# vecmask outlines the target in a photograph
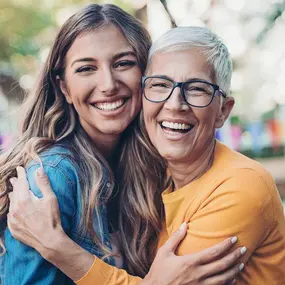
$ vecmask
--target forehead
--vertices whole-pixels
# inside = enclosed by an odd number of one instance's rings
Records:
[[[148,69],[148,76],[157,75],[165,75],[177,81],[182,81],[186,80],[190,78],[199,78],[214,82],[213,81],[213,69],[208,63],[206,57],[203,52],[197,49],[193,48],[194,49],[187,49],[180,51],[159,52],[154,55]]]
[[[120,29],[110,24],[80,35],[74,41],[66,55],[66,62],[71,61],[75,58],[80,57],[92,57],[99,60],[106,58],[111,57],[116,54],[124,51],[133,51],[133,49],[129,42],[126,39]]]

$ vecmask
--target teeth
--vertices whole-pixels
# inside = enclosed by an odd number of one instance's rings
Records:
[[[118,101],[110,103],[98,103],[94,104],[96,107],[102,110],[104,110],[108,111],[117,109],[123,105],[125,101],[123,100],[118,100]]]
[[[161,123],[163,127],[174,129],[186,130],[191,128],[191,125],[190,124],[180,123],[176,123],[164,121]]]

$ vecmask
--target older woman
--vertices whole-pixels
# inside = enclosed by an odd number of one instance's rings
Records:
[[[171,185],[162,194],[165,215],[158,245],[153,244],[159,248],[179,225],[185,221],[188,225],[187,235],[178,248],[178,254],[194,253],[206,248],[228,237],[238,235],[241,243],[246,245],[248,250],[243,259],[248,264],[237,278],[237,284],[285,284],[285,223],[282,204],[272,177],[257,163],[230,149],[215,139],[215,129],[223,126],[234,105],[234,100],[229,94],[232,67],[227,48],[209,29],[194,27],[174,28],[162,36],[151,48],[146,75],[142,80],[143,90],[143,118],[142,129],[146,129],[149,139],[162,158],[166,160],[172,180]],[[56,203],[44,198],[40,201],[25,200],[25,206],[17,197],[13,197],[11,210],[19,215],[8,220],[12,234],[39,250],[48,247],[48,241],[38,229],[38,220],[27,212],[36,213],[43,223],[47,222],[46,230],[49,236],[59,237],[60,241],[68,246],[64,249],[57,245],[50,251],[49,260],[60,268],[68,268],[79,267],[73,259],[68,260],[68,253],[79,249],[68,241],[67,237],[58,229],[60,224]],[[99,280],[101,284],[136,284],[136,280],[96,258],[90,269],[86,268],[87,274],[76,283],[87,285]],[[52,196],[46,177],[42,177],[44,183],[40,187],[47,196]],[[15,188],[20,188],[25,181],[25,177],[20,169],[21,174]],[[164,268],[165,275],[172,268]],[[147,275],[152,276],[152,267]],[[20,205],[24,213],[19,213]]]

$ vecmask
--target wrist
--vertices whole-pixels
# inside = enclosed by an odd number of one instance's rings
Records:
[[[37,249],[43,257],[45,259],[52,263],[54,262],[56,258],[60,255],[65,247],[64,246],[67,240],[69,240],[68,236],[65,233],[61,227],[60,229],[58,229],[52,234],[50,238],[45,238],[40,245],[40,249]]]
[[[45,240],[44,244],[42,243],[41,249],[37,251],[39,251],[43,257],[45,259],[61,270],[67,276],[74,281],[78,280],[85,276],[85,275],[92,266],[94,262],[94,255],[82,248],[66,235],[62,228],[53,233],[53,237],[48,243],[48,239]]]

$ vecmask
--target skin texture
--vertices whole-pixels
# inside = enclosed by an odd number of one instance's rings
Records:
[[[220,95],[215,96],[213,102],[208,106],[204,108],[198,108],[187,105],[182,96],[180,88],[176,88],[168,100],[160,103],[152,103],[143,98],[143,109],[145,125],[151,141],[162,157],[168,161],[170,171],[173,177],[176,188],[180,188],[205,173],[211,165],[213,158],[215,135],[215,129],[222,127],[234,105],[234,100],[231,96],[225,99],[221,99]],[[178,82],[194,79],[200,79],[205,80],[211,83],[215,83],[213,73],[213,69],[209,66],[203,53],[196,49],[161,53],[154,54],[147,76],[153,76],[162,75]],[[171,132],[162,128],[160,124],[163,121],[191,124],[195,126],[190,131],[184,134]]]
[[[64,80],[57,80],[69,104],[73,104],[79,116],[80,123],[102,153],[108,157],[114,149],[119,139],[120,135],[127,127],[138,113],[141,108],[141,87],[140,83],[141,73],[138,63],[132,48],[118,29],[112,25],[108,25],[86,34],[81,35],[76,39],[67,53]],[[126,101],[124,105],[118,109],[113,111],[100,110],[96,104],[101,103],[113,103],[120,100]]]

